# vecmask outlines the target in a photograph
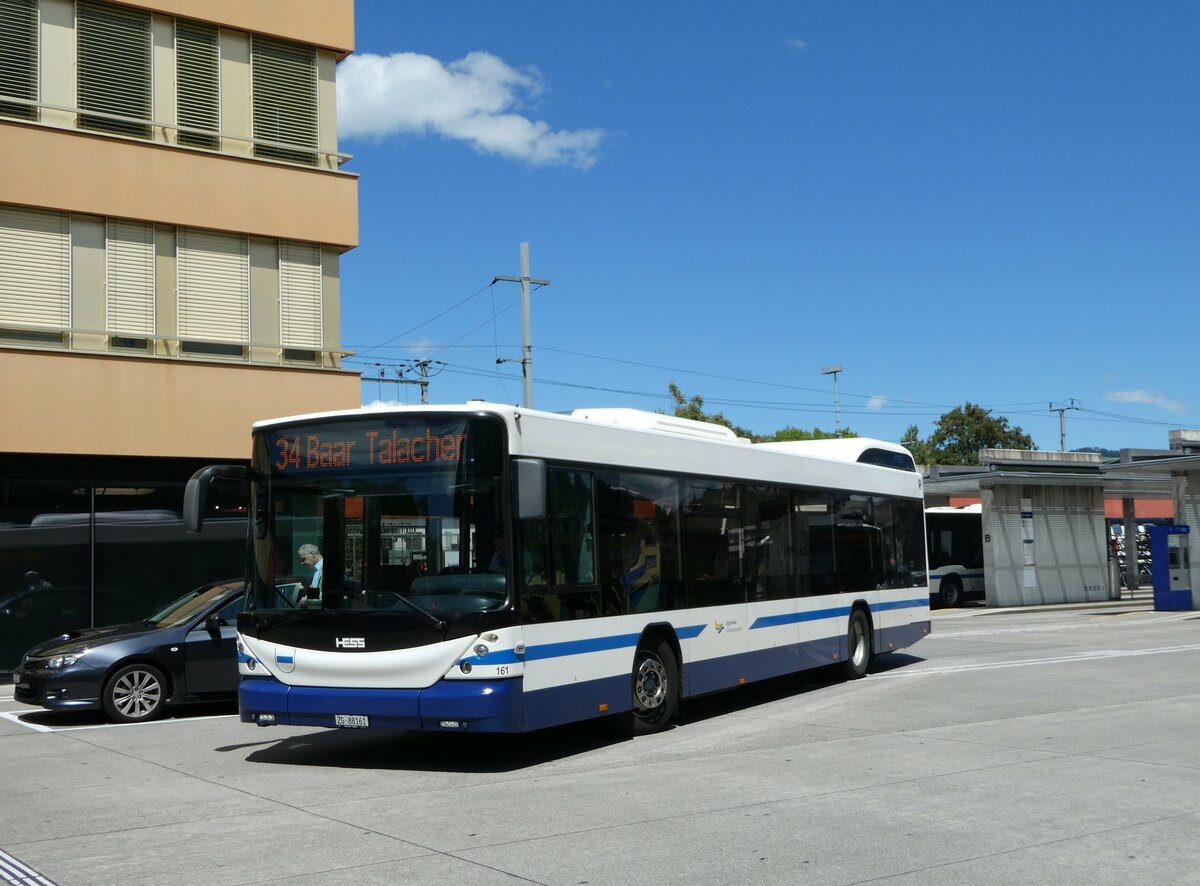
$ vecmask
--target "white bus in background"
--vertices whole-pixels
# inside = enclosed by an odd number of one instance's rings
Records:
[[[925,509],[929,566],[929,587],[931,604],[937,606],[954,607],[969,599],[983,599],[985,594],[981,505],[975,504],[959,507],[933,507]]]
[[[254,426],[251,467],[209,466],[189,482],[184,518],[196,529],[205,514],[204,489],[213,476],[247,478],[251,501],[248,597],[239,620],[240,717],[253,724],[517,733],[604,715],[620,715],[635,734],[665,728],[683,699],[813,667],[839,665],[850,678],[865,675],[874,655],[911,645],[929,632],[921,479],[906,449],[864,438],[754,445],[720,426],[625,409],[578,410],[567,416],[478,401],[463,405],[351,410],[260,422]],[[275,591],[280,583],[314,574],[297,558],[300,546],[317,545],[323,557],[320,583],[297,601]],[[420,559],[396,561],[391,526],[420,539]]]

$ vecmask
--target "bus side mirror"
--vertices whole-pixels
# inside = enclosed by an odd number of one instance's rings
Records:
[[[209,465],[197,471],[188,481],[185,490],[183,508],[183,519],[185,531],[194,533],[201,530],[205,513],[208,488],[213,479],[239,480],[245,482],[249,480],[249,468],[241,465]]]
[[[521,520],[536,520],[546,517],[547,479],[545,462],[537,459],[515,459],[516,470],[517,518]]]

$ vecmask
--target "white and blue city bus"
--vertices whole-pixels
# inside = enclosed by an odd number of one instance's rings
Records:
[[[911,645],[930,631],[921,479],[906,449],[866,438],[754,445],[720,426],[625,409],[578,410],[567,416],[477,401],[463,405],[356,409],[256,423],[250,469],[212,465],[193,476],[185,505],[189,526],[198,527],[205,513],[204,490],[212,476],[247,476],[250,492],[248,599],[238,621],[241,719],[250,723],[443,731],[522,732],[605,715],[621,715],[634,734],[663,729],[686,698],[808,668],[837,664],[852,678],[865,674],[874,655]],[[318,547],[321,579],[313,582],[311,548],[302,566],[300,547]]]
[[[931,606],[958,607],[966,600],[984,599],[985,593],[985,578],[981,504],[975,504],[957,507],[933,507],[925,509],[928,538],[929,586]]]

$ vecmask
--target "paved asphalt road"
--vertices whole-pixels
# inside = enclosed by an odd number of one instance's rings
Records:
[[[692,702],[685,722],[663,734],[625,742],[599,722],[520,737],[437,736],[249,727],[224,708],[193,711],[159,723],[107,727],[94,717],[56,715],[17,705],[0,685],[0,867],[12,882],[74,884],[559,884],[794,883],[817,884],[1200,884],[1200,613],[1157,613],[1129,601],[1105,606],[994,611],[981,608],[934,612],[934,634],[907,652],[879,658],[870,677],[849,684],[820,672]]]

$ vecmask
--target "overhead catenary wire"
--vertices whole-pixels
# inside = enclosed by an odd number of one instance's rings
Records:
[[[821,388],[736,376],[726,373],[670,366],[568,349],[540,346],[541,351],[701,378],[821,394],[827,393]],[[842,406],[846,414],[868,417],[886,416],[919,419],[939,418],[947,411],[961,405],[929,402],[880,395],[843,392],[842,396],[867,401],[884,401],[860,406]],[[419,349],[430,358],[452,349],[492,349],[497,355],[501,348],[495,330],[498,317],[520,304],[518,299],[497,311],[493,295],[493,306],[489,317],[446,344],[424,345]],[[705,405],[772,411],[806,412],[821,415],[833,414],[834,410],[823,403],[704,396]],[[495,279],[471,294],[418,324],[382,342],[367,346],[344,362],[374,367],[390,358],[377,356],[371,363],[360,359],[367,354],[390,347],[414,349],[412,345],[395,344],[400,340],[467,304],[494,285]],[[564,388],[617,394],[673,403],[673,396],[669,394],[542,378],[538,384]],[[1079,408],[1076,420],[1097,423],[1129,423],[1160,427],[1177,427],[1178,421],[1165,421],[1091,409]],[[1009,416],[1036,421],[1046,418],[1043,400],[977,404],[989,411],[1004,410]],[[453,374],[493,379],[503,386],[507,381],[520,382],[518,377],[502,371],[498,364],[486,370],[446,362],[442,370]],[[493,325],[493,343],[486,345],[461,344],[463,340],[489,324]],[[413,357],[391,358],[392,363],[399,365],[413,362]],[[910,407],[927,407],[938,412],[919,410]],[[373,380],[364,375],[364,382]]]

